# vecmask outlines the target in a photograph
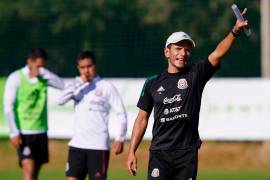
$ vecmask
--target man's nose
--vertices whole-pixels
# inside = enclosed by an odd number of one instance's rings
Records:
[[[187,55],[187,51],[184,49],[182,49],[181,52],[181,54],[186,56]]]
[[[85,73],[89,73],[90,71],[87,67],[85,70]]]

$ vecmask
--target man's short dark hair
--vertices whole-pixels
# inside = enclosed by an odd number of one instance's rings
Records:
[[[34,60],[38,58],[43,58],[41,59],[47,60],[48,57],[46,51],[44,49],[40,48],[32,48],[29,52],[27,57]]]
[[[96,64],[96,59],[94,53],[92,51],[86,50],[88,51],[84,51],[78,54],[77,58],[77,62],[79,62],[79,61],[84,59],[87,58],[91,59],[93,64],[97,65]]]

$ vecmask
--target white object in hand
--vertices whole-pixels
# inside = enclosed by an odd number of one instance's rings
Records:
[[[239,19],[241,21],[245,21],[245,19],[242,15],[239,9],[236,4],[233,4],[231,7],[234,13],[238,20]],[[250,36],[251,34],[251,30],[248,28],[244,28],[244,33],[245,31],[246,36]]]

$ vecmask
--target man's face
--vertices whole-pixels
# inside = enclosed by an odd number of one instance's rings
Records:
[[[30,57],[30,60],[29,58],[27,62],[29,67],[32,68],[38,68],[36,69],[43,67],[45,64],[45,60],[42,58],[39,57],[35,59],[31,59]]]
[[[40,57],[39,57],[35,59],[30,58],[28,59],[27,60],[27,64],[29,68],[30,72],[30,75],[33,77],[35,77],[39,75],[39,68],[44,67],[45,63],[45,59]]]
[[[96,73],[96,66],[93,62],[91,58],[85,58],[80,60],[79,59],[77,67],[79,71],[81,78],[85,81],[89,81],[93,80],[96,75],[97,71]]]
[[[185,40],[174,44],[172,44],[168,47],[164,49],[164,53],[168,60],[169,67],[180,69],[184,68],[187,64],[188,60],[191,55],[192,46],[190,42]]]

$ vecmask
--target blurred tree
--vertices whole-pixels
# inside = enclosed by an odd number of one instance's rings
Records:
[[[11,1],[0,0],[0,37],[1,41],[0,48],[0,75],[4,76],[23,65],[28,51],[31,47],[43,47],[48,50],[50,57],[48,66],[63,76],[72,76],[76,75],[75,60],[76,56],[81,50],[91,49],[95,52],[99,60],[99,68],[102,75],[109,77],[145,77],[164,69],[166,65],[166,61],[163,56],[163,49],[166,39],[172,32],[180,30],[185,31],[191,35],[197,44],[191,63],[199,57],[206,56],[214,49],[216,45],[230,30],[235,22],[235,18],[230,6],[235,1],[229,0],[214,1],[210,0],[193,1],[187,0],[133,0],[129,1],[117,0],[37,0],[26,1],[16,0]],[[216,76],[247,77],[253,77],[260,76],[260,20],[259,5],[260,1],[256,0],[249,1],[239,0],[238,4],[241,9],[248,5],[248,16],[253,35],[248,39],[242,34],[231,53],[227,56],[222,68]]]

